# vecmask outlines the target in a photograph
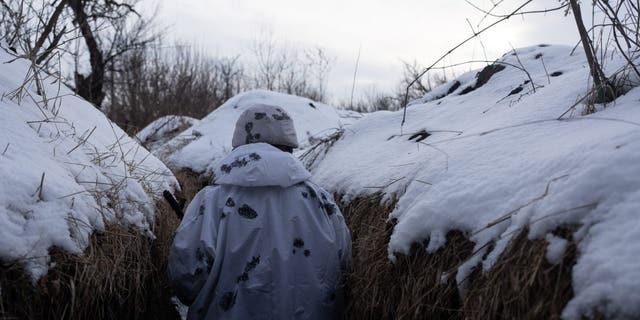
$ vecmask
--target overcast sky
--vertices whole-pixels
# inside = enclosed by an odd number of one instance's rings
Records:
[[[472,33],[466,18],[477,29],[483,14],[462,0],[325,0],[319,1],[287,0],[155,0],[159,5],[157,22],[168,27],[171,37],[198,44],[213,55],[250,55],[249,50],[252,42],[260,32],[267,31],[280,41],[303,47],[322,46],[336,59],[329,77],[329,91],[332,99],[346,99],[349,95],[357,54],[361,46],[361,55],[356,90],[361,92],[372,85],[382,90],[391,90],[398,82],[402,73],[401,60],[410,61],[416,60],[423,65],[428,65]],[[564,16],[562,10],[551,13],[514,17],[490,30],[481,36],[489,61],[497,58],[514,47],[528,46],[542,43],[574,45],[579,39],[573,20]],[[473,40],[445,62],[451,63],[474,59],[485,59],[479,40]],[[522,4],[525,0],[504,0],[494,13],[503,14],[510,12]],[[525,9],[530,10],[556,7],[560,3],[556,0],[536,0]],[[490,0],[470,0],[477,6],[488,9],[492,6]],[[495,18],[483,20],[480,28],[489,25]]]

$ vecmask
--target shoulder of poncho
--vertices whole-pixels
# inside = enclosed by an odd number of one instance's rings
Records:
[[[288,187],[304,181],[308,180],[311,175],[301,162],[292,155],[281,151],[273,146],[263,143],[255,143],[238,147],[218,163],[215,169],[216,183],[222,185],[233,185],[249,187],[264,186],[275,186]]]

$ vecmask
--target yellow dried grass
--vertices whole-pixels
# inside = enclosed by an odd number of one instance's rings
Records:
[[[105,231],[91,235],[90,243],[83,255],[76,255],[54,248],[49,249],[55,266],[33,287],[30,276],[23,270],[20,261],[0,264],[0,319],[180,319],[170,300],[172,294],[166,279],[166,264],[173,233],[179,222],[171,208],[162,200],[157,204],[154,228],[156,239],[152,240],[136,231],[114,225],[108,225]],[[195,173],[182,170],[177,176],[183,187],[182,197],[189,199],[202,187],[203,180]]]
[[[430,255],[423,253],[422,245],[414,245],[410,255],[398,255],[396,263],[392,264],[388,259],[387,246],[393,225],[386,222],[389,213],[395,205],[395,200],[391,200],[384,204],[380,204],[381,195],[358,198],[346,204],[342,202],[342,211],[352,233],[353,243],[353,254],[352,273],[349,279],[351,295],[347,316],[351,319],[442,319],[457,318],[460,313],[461,305],[454,282],[450,280],[445,283],[440,282],[442,274],[456,266],[472,253],[473,245],[459,232],[452,232],[447,235],[448,244],[446,248]]]
[[[410,255],[398,255],[395,265],[388,260],[387,247],[393,224],[386,221],[396,202],[394,199],[381,204],[382,194],[370,196],[357,198],[347,203],[338,201],[352,234],[353,242],[353,269],[349,279],[350,297],[347,317],[351,319],[557,319],[565,305],[573,295],[571,288],[571,268],[575,263],[576,249],[569,229],[559,229],[554,232],[571,241],[559,265],[551,265],[545,260],[546,240],[527,240],[527,230],[523,230],[500,256],[493,268],[485,274],[477,270],[470,274],[468,292],[464,300],[460,297],[455,281],[455,274],[449,274],[446,282],[441,283],[441,275],[454,269],[473,254],[473,244],[461,231],[452,231],[447,234],[447,245],[430,255],[424,249],[428,242],[428,238],[422,243],[414,243]]]
[[[563,308],[573,296],[573,292],[571,284],[571,273],[576,257],[576,247],[575,242],[571,240],[571,229],[559,228],[554,233],[570,240],[564,255],[558,264],[552,265],[546,259],[547,242],[543,239],[531,240],[527,238],[528,230],[524,229],[514,238],[506,249],[501,255],[497,263],[487,273],[475,272],[464,302],[465,319],[559,319]]]

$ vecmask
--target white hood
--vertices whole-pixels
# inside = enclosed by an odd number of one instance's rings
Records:
[[[215,183],[221,185],[231,185],[247,187],[272,186],[288,187],[309,179],[311,175],[302,164],[299,160],[295,158],[292,154],[284,152],[266,143],[253,143],[238,147],[218,163],[215,169]]]

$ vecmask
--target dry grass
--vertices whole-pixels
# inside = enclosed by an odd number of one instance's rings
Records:
[[[573,292],[571,284],[571,273],[576,257],[576,247],[574,241],[569,241],[565,254],[557,265],[551,265],[545,258],[547,243],[544,239],[532,240],[527,239],[528,230],[523,230],[510,244],[500,257],[497,264],[488,272],[483,274],[476,272],[464,302],[465,318],[475,319],[559,319],[563,308],[573,296]],[[567,239],[571,239],[571,233],[569,229],[560,228],[554,233]]]
[[[179,222],[169,205],[162,201],[157,204],[153,231],[157,239],[151,240],[137,231],[110,224],[104,232],[93,234],[89,245],[82,256],[65,252],[56,248],[49,250],[56,265],[34,287],[28,274],[24,271],[19,262],[0,265],[0,319],[180,319],[170,300],[172,294],[165,276],[167,259],[173,233]],[[189,200],[208,182],[195,173],[187,170],[181,170],[176,175],[182,186],[181,197]]]
[[[9,319],[180,319],[170,301],[171,293],[165,278],[166,258],[173,230],[178,222],[168,206],[160,204],[157,209],[157,217],[154,231],[157,238],[152,240],[140,234],[140,232],[113,225],[108,226],[104,232],[91,235],[90,245],[82,256],[68,253],[56,248],[50,249],[52,260],[57,264],[33,287],[29,277],[18,263],[0,267],[0,281],[2,288],[2,306],[0,318]]]
[[[173,172],[180,183],[182,191],[177,195],[178,200],[182,199],[186,199],[186,204],[188,204],[198,191],[210,184],[211,179],[206,177],[203,175],[186,168],[183,168]]]
[[[546,240],[527,240],[526,229],[515,238],[490,271],[484,274],[478,271],[472,273],[466,298],[461,300],[454,282],[455,274],[450,274],[446,283],[440,283],[443,273],[452,270],[472,254],[473,245],[461,231],[448,232],[446,246],[432,254],[426,254],[424,247],[429,241],[414,244],[410,255],[398,255],[395,265],[388,261],[386,248],[394,225],[385,221],[397,202],[393,199],[381,204],[382,195],[377,195],[358,198],[346,203],[338,201],[352,233],[353,241],[353,271],[349,278],[350,294],[348,318],[356,319],[557,319],[566,303],[573,295],[571,288],[571,269],[575,262],[576,250],[573,240],[559,265],[551,265],[545,260]],[[83,256],[73,255],[52,248],[52,256],[57,265],[34,288],[19,264],[3,265],[0,269],[0,319],[177,319],[177,315],[169,300],[171,293],[165,278],[166,260],[173,232],[179,222],[167,204],[162,203],[158,205],[154,229],[157,239],[151,240],[134,231],[110,225],[104,233],[93,235],[89,247]],[[183,189],[181,197],[189,200],[209,181],[190,171],[183,170],[176,173]],[[555,234],[571,240],[571,231],[559,228]]]
[[[353,243],[353,271],[349,281],[351,296],[348,311],[349,319],[557,319],[565,305],[573,295],[571,287],[571,269],[575,263],[576,249],[572,240],[559,265],[550,265],[545,258],[546,240],[527,240],[525,229],[515,238],[490,271],[484,274],[478,271],[472,272],[466,299],[461,299],[454,280],[456,274],[449,274],[447,283],[441,283],[440,279],[444,272],[452,270],[472,255],[473,245],[461,231],[448,232],[446,246],[432,254],[428,254],[423,250],[429,239],[420,244],[415,243],[409,255],[398,255],[395,265],[388,261],[386,248],[394,225],[385,222],[396,201],[380,204],[381,194],[359,198],[347,203],[339,203],[352,233]],[[571,231],[559,228],[555,233],[570,240]]]
[[[104,232],[93,234],[89,246],[82,256],[71,254],[55,248],[50,249],[52,259],[56,264],[45,277],[41,278],[35,287],[31,283],[30,277],[24,271],[19,263],[1,264],[0,269],[0,319],[180,319],[170,300],[172,294],[165,277],[168,252],[174,231],[179,223],[174,213],[166,203],[161,202],[157,204],[154,228],[155,240],[151,240],[138,232],[115,225],[108,226]],[[177,176],[183,187],[182,196],[190,200],[201,187],[203,182],[194,172],[182,171]]]
[[[424,318],[439,319],[460,318],[461,303],[454,282],[440,283],[441,274],[456,266],[472,253],[473,245],[459,232],[452,232],[447,235],[448,244],[446,248],[430,255],[424,254],[421,245],[416,244],[408,256],[400,255],[394,265],[387,259],[387,245],[393,226],[385,221],[395,204],[394,200],[380,206],[380,194],[371,197],[359,198],[342,205],[342,210],[352,233],[353,243],[353,271],[349,281],[351,293],[348,315],[352,319],[420,319]]]

